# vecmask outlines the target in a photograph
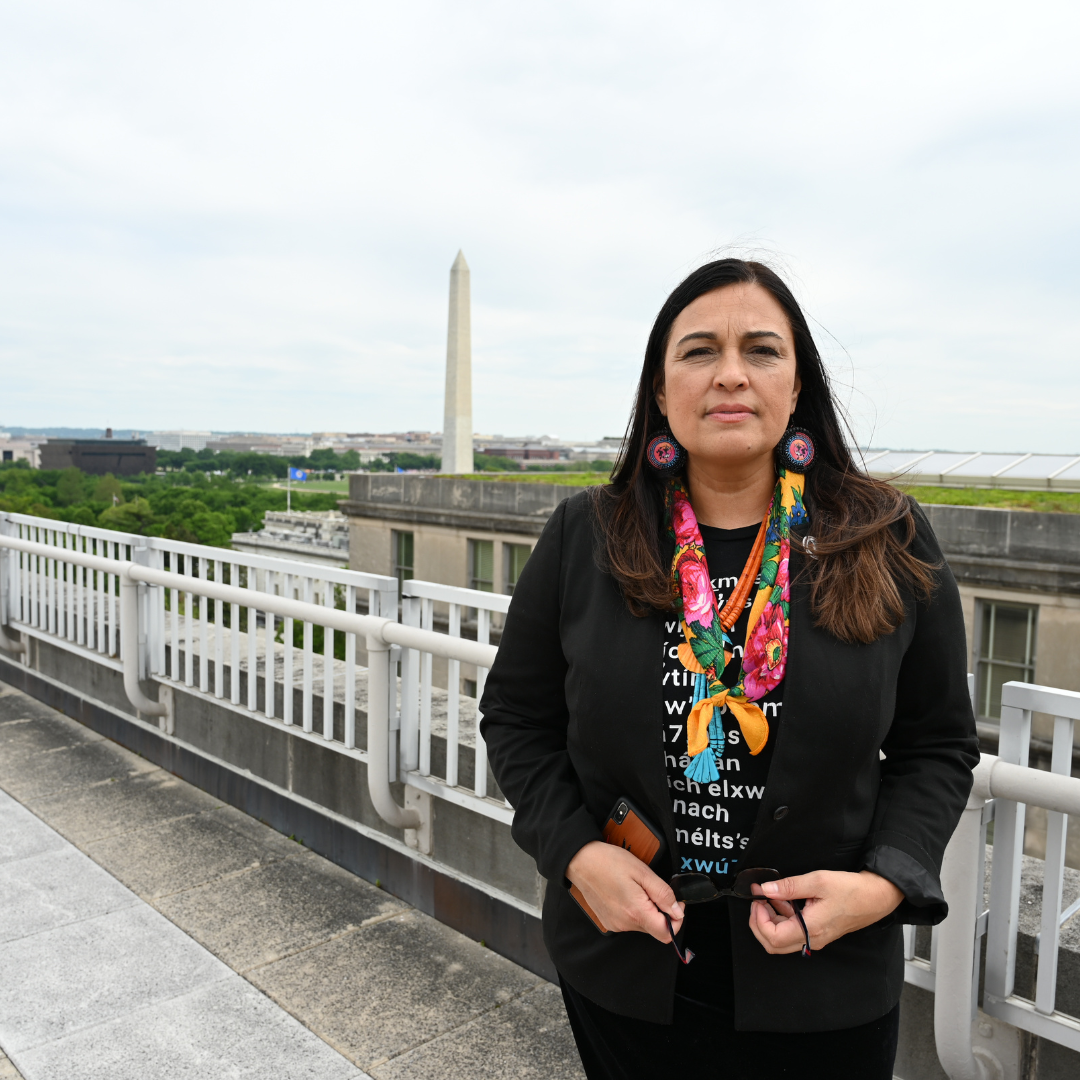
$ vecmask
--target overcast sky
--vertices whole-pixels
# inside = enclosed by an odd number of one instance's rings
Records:
[[[441,428],[448,270],[459,247],[472,266],[475,429],[584,438],[622,433],[649,324],[670,287],[713,252],[763,253],[790,277],[818,333],[860,440],[887,447],[1080,452],[1079,8],[1065,3],[670,2],[424,3],[7,0],[0,10],[0,424],[354,432]]]

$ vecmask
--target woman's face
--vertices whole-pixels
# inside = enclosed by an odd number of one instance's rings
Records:
[[[656,396],[660,409],[668,420],[673,434],[699,466],[750,464],[772,452],[789,423],[801,386],[796,367],[793,337],[787,316],[772,295],[760,285],[739,283],[706,293],[684,308],[673,323],[664,361],[663,384]]]

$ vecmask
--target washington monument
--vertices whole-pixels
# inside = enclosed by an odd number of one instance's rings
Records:
[[[459,251],[450,271],[450,291],[443,436],[441,466],[441,473],[471,473],[473,469],[473,443],[471,370],[470,271],[462,252]]]

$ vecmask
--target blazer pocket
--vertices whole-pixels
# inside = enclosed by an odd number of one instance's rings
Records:
[[[861,852],[864,847],[866,842],[865,838],[846,842],[837,845],[835,850],[837,855],[841,855],[850,854],[854,852]]]
[[[855,867],[865,848],[865,839],[850,841],[837,845],[834,852],[834,857],[843,870],[850,870]]]

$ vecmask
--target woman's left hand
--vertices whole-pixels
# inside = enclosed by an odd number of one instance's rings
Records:
[[[858,873],[819,871],[753,886],[755,894],[768,899],[771,903],[755,902],[751,905],[749,925],[756,938],[770,955],[799,952],[805,941],[802,928],[790,902],[799,899],[806,900],[802,912],[809,935],[811,950],[817,950],[846,934],[873,924],[891,913],[903,899],[902,891],[880,875],[865,870]]]

